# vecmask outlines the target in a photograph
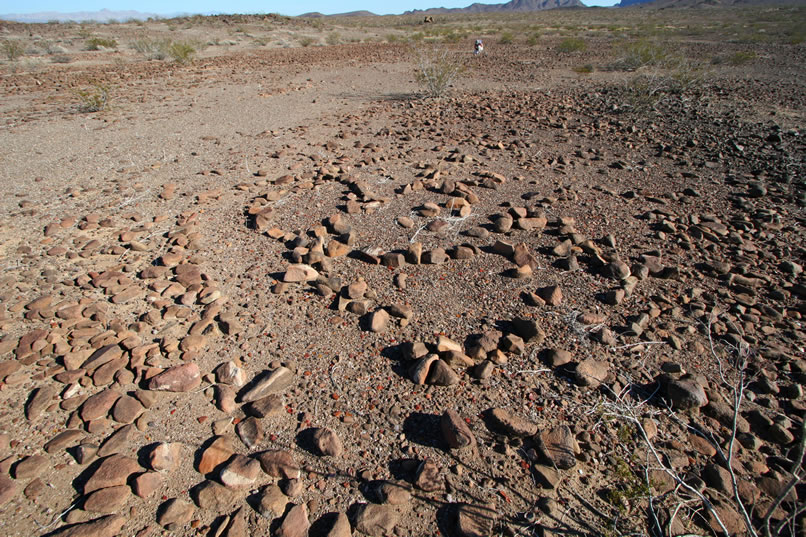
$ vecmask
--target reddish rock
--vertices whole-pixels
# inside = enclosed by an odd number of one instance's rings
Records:
[[[276,537],[307,537],[310,526],[308,518],[308,509],[304,503],[299,505],[294,505],[288,512],[276,532]]]
[[[61,529],[49,535],[49,537],[115,537],[121,534],[121,530],[126,523],[126,519],[119,515],[109,515],[79,524],[75,524]]]
[[[186,392],[196,388],[201,384],[201,376],[199,368],[197,364],[192,362],[172,367],[151,378],[148,384],[148,389],[156,391]]]
[[[231,457],[235,451],[231,441],[228,437],[218,436],[213,441],[201,454],[198,470],[201,474],[208,474]]]
[[[256,457],[260,462],[264,472],[273,477],[280,477],[288,479],[296,479],[300,477],[301,473],[300,468],[290,452],[281,450],[270,450],[259,453]]]
[[[103,460],[84,486],[84,493],[87,494],[96,490],[114,486],[125,485],[130,475],[143,471],[143,468],[134,459],[120,455],[113,455]]]

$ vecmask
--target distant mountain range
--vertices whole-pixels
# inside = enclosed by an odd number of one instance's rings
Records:
[[[626,7],[635,6],[657,8],[670,8],[674,7],[683,8],[746,6],[779,5],[802,5],[806,4],[806,0],[620,0],[622,1],[614,7]]]
[[[5,20],[28,23],[44,23],[52,21],[57,21],[61,22],[72,21],[80,22],[85,21],[107,22],[112,21],[145,20],[149,18],[170,17],[165,15],[159,15],[151,13],[144,13],[132,10],[124,11],[114,11],[106,9],[98,11],[72,12],[68,13],[51,11],[26,14],[0,14],[0,19]]]
[[[54,11],[25,14],[0,14],[0,20],[4,20],[28,23],[44,23],[52,21],[64,22],[69,21],[88,21],[105,22],[114,21],[145,20],[149,18],[170,18],[189,15],[189,13],[159,14],[138,12],[133,10],[117,11],[103,9],[99,11],[74,12],[68,13]],[[474,3],[464,8],[436,8],[407,11],[403,15],[436,15],[450,13],[498,13],[527,12],[566,8],[583,8],[587,7],[579,0],[512,0],[505,3],[492,4]],[[656,8],[677,7],[706,7],[793,4],[801,5],[806,4],[806,0],[622,0],[615,7],[643,6]],[[335,15],[327,15],[317,12],[305,13],[299,17],[315,18],[333,16],[377,16],[369,11],[354,11]],[[210,15],[214,13],[203,13],[203,15]]]
[[[489,4],[475,3],[464,8],[433,8],[425,10],[414,10],[405,12],[404,14],[435,15],[449,13],[484,13],[507,12],[526,12],[562,8],[582,8],[587,7],[579,0],[513,0],[502,4]]]

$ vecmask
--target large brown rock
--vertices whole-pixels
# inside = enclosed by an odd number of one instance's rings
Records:
[[[294,505],[288,512],[276,532],[276,537],[307,537],[310,526],[308,518],[308,510],[306,504]]]
[[[317,428],[313,433],[313,441],[319,453],[323,456],[328,456],[339,457],[343,452],[343,446],[342,442],[336,433],[332,430],[328,428]]]
[[[510,436],[526,437],[535,435],[538,430],[538,425],[504,408],[494,408],[487,411],[485,414],[488,424],[497,432],[503,433]]]
[[[293,456],[289,451],[277,450],[269,450],[257,454],[256,457],[260,462],[264,472],[273,477],[280,477],[288,479],[299,479],[301,472],[298,463],[294,460]]]
[[[134,459],[120,455],[113,455],[103,460],[84,486],[84,493],[86,494],[102,488],[106,488],[114,486],[125,485],[129,477],[133,474],[144,470]]]
[[[580,452],[580,448],[574,435],[570,428],[566,425],[560,425],[549,430],[543,431],[540,435],[540,447],[544,455],[557,467],[561,469],[568,469],[573,467],[576,463],[576,457]]]
[[[465,421],[457,412],[452,409],[447,409],[441,417],[441,428],[443,437],[450,448],[459,449],[470,446],[475,445],[475,438],[469,427]]]
[[[208,474],[231,457],[235,453],[235,449],[230,438],[223,436],[217,436],[203,451],[199,459],[198,470],[201,474]]]
[[[148,389],[154,391],[186,392],[196,388],[201,384],[201,374],[198,365],[192,362],[187,363],[172,367],[151,378],[148,384]]]
[[[61,529],[48,536],[51,537],[115,537],[121,534],[121,530],[126,523],[126,519],[119,515],[108,515],[86,522],[72,525]]]

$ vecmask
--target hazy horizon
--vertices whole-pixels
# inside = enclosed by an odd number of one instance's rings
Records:
[[[20,5],[17,1],[13,5],[7,0],[0,0],[0,16],[27,16],[47,13],[63,15],[78,14],[85,15],[105,12],[120,13],[127,12],[164,17],[199,14],[205,15],[222,14],[264,14],[273,13],[290,16],[296,16],[306,13],[318,12],[327,15],[360,11],[369,11],[378,15],[402,14],[407,11],[437,8],[463,8],[473,4],[473,0],[410,0],[380,4],[363,0],[346,0],[337,4],[320,0],[309,0],[296,3],[290,9],[288,3],[275,1],[261,2],[254,0],[234,0],[226,3],[215,0],[203,0],[195,2],[188,0],[175,0],[164,2],[149,0],[134,2],[127,0],[75,0],[67,2],[56,0],[33,0],[26,2],[24,11],[19,9]],[[586,6],[611,6],[617,4],[618,0],[582,0]],[[502,4],[507,2],[478,2],[485,4]]]

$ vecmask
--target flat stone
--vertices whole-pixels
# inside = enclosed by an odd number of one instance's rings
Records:
[[[430,368],[428,375],[427,382],[434,385],[441,386],[450,386],[459,383],[460,379],[457,373],[444,361],[440,359],[436,359],[433,363]]]
[[[306,504],[299,504],[292,507],[286,515],[275,533],[276,537],[307,537],[310,526],[308,518],[308,510]]]
[[[142,498],[148,498],[155,494],[163,485],[163,479],[162,475],[156,472],[144,472],[134,479],[132,488],[135,495]]]
[[[187,392],[196,388],[201,384],[201,373],[197,364],[192,362],[191,362],[172,367],[153,377],[149,380],[148,389],[154,391]]]
[[[265,373],[249,388],[240,397],[241,402],[246,403],[252,402],[274,393],[281,393],[291,385],[294,379],[294,373],[283,365],[275,369]]]
[[[261,421],[257,418],[251,416],[239,422],[236,426],[236,433],[247,448],[251,449],[253,448],[262,442],[265,436],[265,431]]]
[[[97,454],[100,458],[117,453],[123,450],[135,436],[136,428],[130,423],[119,428],[108,437],[104,441],[99,447]]]
[[[596,388],[606,380],[609,374],[609,362],[597,360],[592,358],[588,358],[579,363],[576,368],[574,375],[575,381],[582,386],[587,386],[592,388]]]
[[[426,459],[420,463],[417,470],[414,483],[418,488],[427,492],[431,492],[444,489],[444,484],[439,467],[432,459]]]
[[[456,521],[455,530],[458,537],[488,537],[494,534],[493,530],[499,516],[498,512],[492,506],[476,505],[462,503],[457,506]]]
[[[50,404],[57,392],[54,388],[48,385],[44,385],[33,389],[25,406],[25,415],[28,420],[33,420],[39,417]]]
[[[377,486],[377,493],[382,502],[383,503],[391,505],[407,505],[410,503],[412,495],[408,484],[403,482],[383,481]]]
[[[96,490],[114,486],[125,485],[129,477],[133,474],[144,470],[134,459],[120,455],[113,455],[103,460],[84,486],[84,493],[87,494]]]
[[[275,417],[281,415],[284,411],[283,397],[278,394],[271,394],[267,396],[256,400],[243,406],[242,408],[247,415],[259,418]]]
[[[314,281],[319,277],[319,273],[314,268],[309,265],[301,264],[293,264],[288,266],[283,278],[283,281],[289,283],[296,283]]]
[[[195,512],[195,508],[192,503],[177,498],[173,498],[168,500],[159,506],[157,516],[157,523],[170,531],[174,531],[178,530],[190,522]]]
[[[570,428],[565,425],[560,425],[549,430],[543,431],[540,435],[540,448],[543,453],[557,468],[566,469],[572,468],[576,463],[576,456],[581,452],[578,444]]]
[[[467,424],[456,411],[452,409],[448,409],[443,414],[440,421],[443,437],[450,448],[455,449],[459,449],[475,445],[475,437]]]
[[[395,527],[398,523],[400,515],[394,506],[386,505],[380,505],[367,503],[360,506],[356,514],[355,521],[355,529],[360,532],[369,536],[386,536],[391,535]]]
[[[178,467],[182,458],[182,443],[161,443],[156,445],[150,452],[148,456],[149,465],[152,469],[158,472],[170,472]]]
[[[44,448],[47,453],[53,453],[60,450],[74,445],[86,436],[86,433],[80,430],[74,429],[69,429],[57,435],[45,444]]]
[[[0,506],[4,505],[9,501],[16,495],[17,489],[17,483],[12,479],[4,473],[0,473]]]
[[[200,509],[209,510],[215,512],[223,512],[227,510],[237,501],[243,498],[243,494],[241,491],[229,488],[213,481],[206,480],[193,488],[190,494]]]
[[[257,454],[256,457],[260,462],[264,472],[269,475],[275,477],[280,477],[288,479],[298,479],[301,474],[300,468],[293,456],[290,452],[282,450],[269,450]]]
[[[267,485],[259,494],[256,509],[258,513],[267,518],[272,519],[281,516],[286,510],[289,499],[277,485]]]
[[[121,485],[97,490],[88,495],[84,502],[83,510],[94,513],[112,514],[120,510],[126,503],[131,495],[131,491],[129,487],[125,485]]]
[[[320,455],[325,456],[339,457],[343,452],[344,450],[342,442],[336,433],[332,429],[326,428],[317,428],[313,433],[313,442]]]
[[[548,351],[546,356],[547,362],[551,367],[559,367],[567,364],[573,361],[573,355],[571,352],[561,349],[552,349]]]
[[[37,477],[50,465],[49,459],[47,457],[39,455],[34,455],[23,458],[14,467],[14,477],[18,480],[25,480]]]
[[[236,452],[229,437],[221,436],[217,436],[202,453],[199,460],[198,469],[199,473],[205,475],[211,473],[216,468],[230,458]]]
[[[134,422],[142,413],[145,409],[139,400],[131,396],[124,394],[116,401],[112,410],[112,416],[114,420],[120,423],[129,424]]]
[[[123,516],[117,515],[108,515],[90,521],[65,527],[53,533],[48,535],[48,537],[115,537],[121,534],[121,530],[127,521]]]
[[[708,404],[708,399],[704,389],[695,379],[686,377],[679,379],[670,379],[666,385],[666,391],[673,408],[683,410],[702,407]]]
[[[233,488],[248,488],[254,485],[261,472],[261,466],[259,461],[243,455],[237,454],[228,461],[221,470],[220,475],[221,482],[226,486]]]
[[[533,436],[538,432],[538,425],[504,408],[494,408],[487,411],[485,415],[489,423],[497,432],[501,432],[510,436],[524,437]]]

